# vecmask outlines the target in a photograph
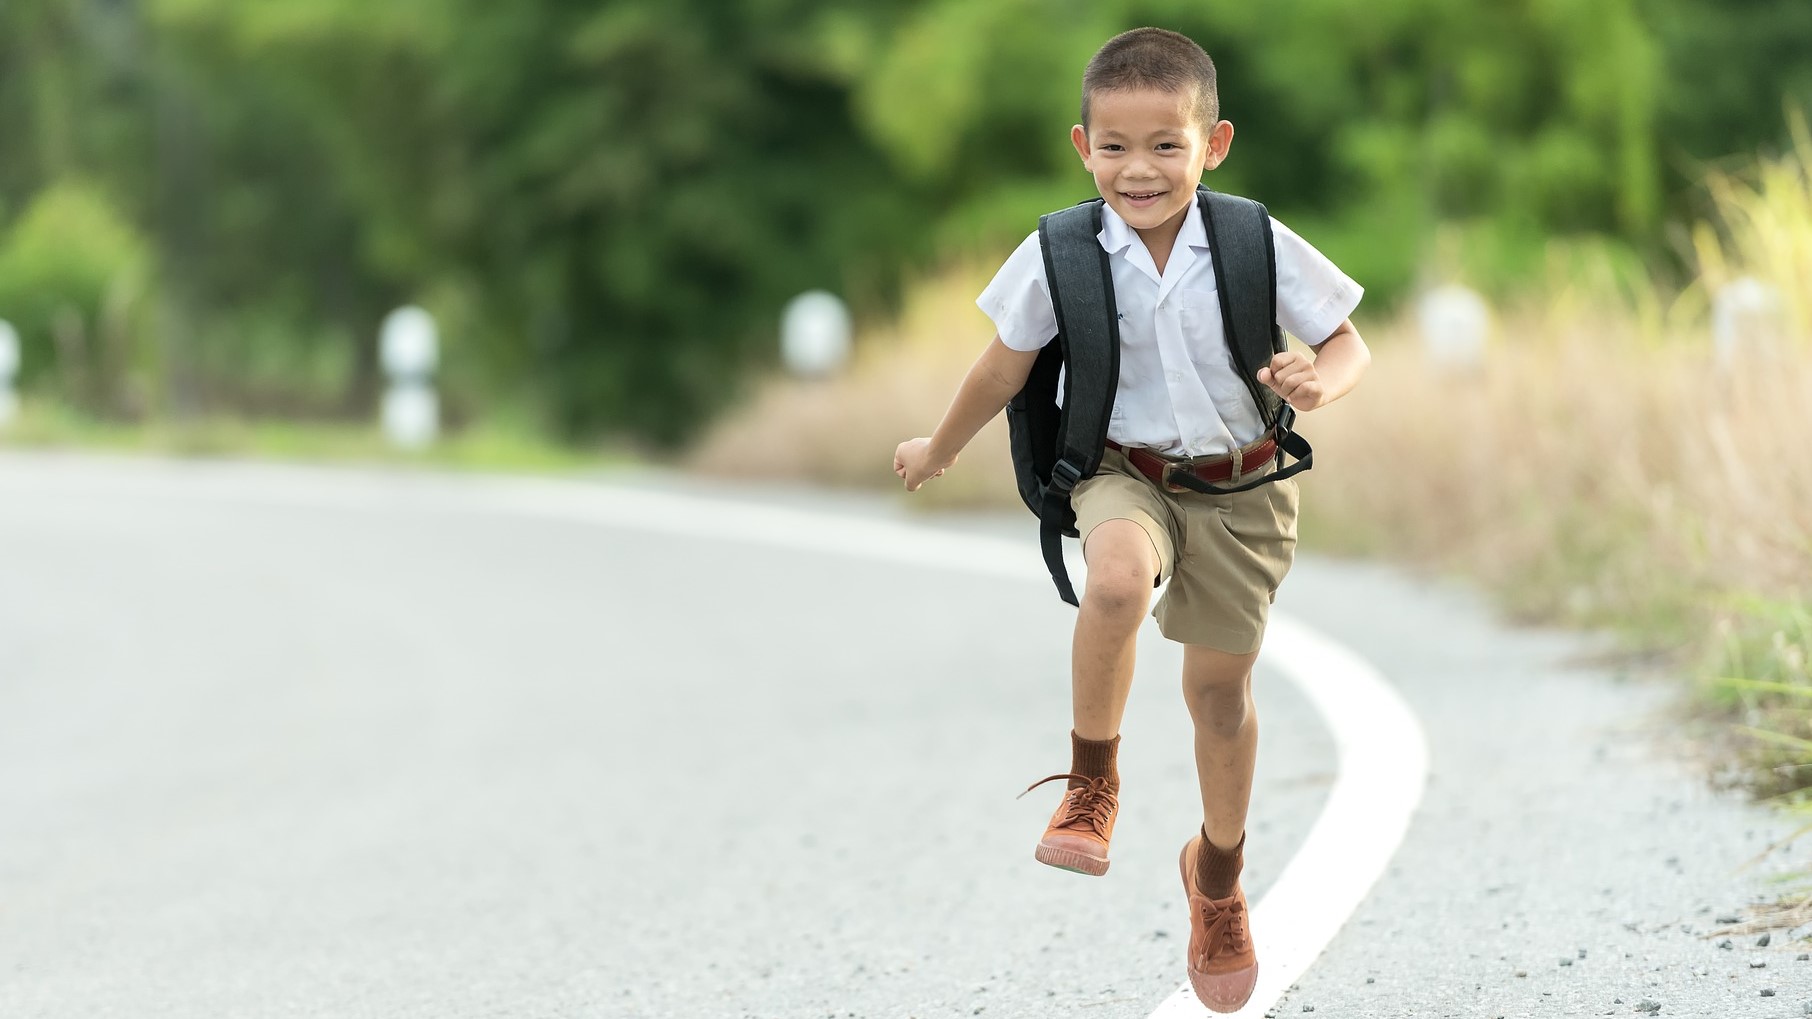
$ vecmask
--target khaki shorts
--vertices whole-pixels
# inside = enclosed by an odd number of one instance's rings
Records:
[[[1294,560],[1299,490],[1293,478],[1230,495],[1166,492],[1135,469],[1122,452],[1107,449],[1097,474],[1081,482],[1073,492],[1072,503],[1085,550],[1089,533],[1106,520],[1128,519],[1142,526],[1157,552],[1161,571],[1153,583],[1169,582],[1153,613],[1164,636],[1180,643],[1204,645],[1230,654],[1247,654],[1260,648],[1273,596]]]

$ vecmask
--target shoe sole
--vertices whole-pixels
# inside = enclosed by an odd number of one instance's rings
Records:
[[[1109,861],[1104,858],[1092,856],[1072,850],[1051,847],[1040,843],[1035,852],[1035,859],[1039,862],[1060,869],[1089,876],[1103,876],[1109,868]]]
[[[1259,964],[1255,960],[1252,966],[1224,974],[1211,974],[1195,970],[1186,963],[1186,970],[1192,989],[1201,1003],[1211,1011],[1219,1013],[1237,1012],[1247,1004],[1255,990]],[[1179,860],[1179,870],[1187,897],[1194,894],[1188,859],[1188,848],[1197,840],[1193,839],[1183,847]]]

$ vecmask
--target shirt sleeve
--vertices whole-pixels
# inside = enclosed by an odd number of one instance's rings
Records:
[[[1016,249],[977,299],[978,306],[991,319],[1002,342],[1011,349],[1028,352],[1041,349],[1056,335],[1057,327],[1044,270],[1044,261],[1038,235],[1035,230]]]
[[[1277,273],[1278,323],[1289,333],[1313,346],[1323,343],[1357,307],[1363,295],[1363,288],[1350,278],[1325,256],[1284,225],[1272,218]]]

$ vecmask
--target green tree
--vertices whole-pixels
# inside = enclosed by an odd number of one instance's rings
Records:
[[[885,286],[899,257],[894,238],[910,243],[916,209],[851,126],[843,93],[877,7],[793,2],[732,6],[697,0],[497,5],[466,0],[433,0],[374,15],[366,4],[324,3],[296,10],[213,0],[163,0],[158,23],[185,52],[203,54],[201,92],[252,74],[272,89],[259,108],[283,110],[282,124],[315,151],[345,222],[355,277],[380,280],[393,293],[458,289],[474,296],[471,353],[493,378],[531,387],[570,435],[620,428],[671,441],[699,424],[771,346],[772,320],[786,295],[813,284]],[[281,202],[289,193],[260,180],[251,191]]]
[[[44,389],[49,379],[60,397],[103,414],[122,410],[124,377],[133,353],[130,348],[132,320],[145,289],[149,260],[148,244],[97,190],[70,180],[43,190],[8,230],[0,231],[0,308],[21,334],[20,386],[29,389]]]
[[[1812,112],[1812,5],[1799,0],[1724,0],[1713,5],[1689,0],[1642,0],[1644,17],[1653,27],[1665,55],[1666,75],[1659,97],[1663,163],[1676,191],[1685,191],[1700,178],[1704,163],[1735,156],[1748,161],[1762,145],[1783,150],[1788,140],[1784,109]]]

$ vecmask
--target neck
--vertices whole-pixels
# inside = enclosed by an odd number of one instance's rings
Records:
[[[1189,207],[1185,207],[1181,213],[1155,227],[1147,229],[1134,228],[1150,255],[1157,270],[1161,275],[1164,271],[1185,218],[1189,213]]]

